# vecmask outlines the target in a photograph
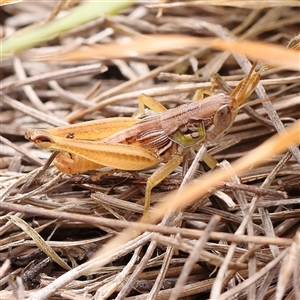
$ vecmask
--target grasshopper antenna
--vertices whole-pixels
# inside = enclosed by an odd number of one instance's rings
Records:
[[[231,95],[232,97],[236,99],[237,108],[238,107],[244,103],[247,98],[251,95],[258,83],[260,79],[260,71],[258,72],[254,72],[254,70],[257,64],[257,61],[255,61],[252,66],[246,78],[239,83]]]

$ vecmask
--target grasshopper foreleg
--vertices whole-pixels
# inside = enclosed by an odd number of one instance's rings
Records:
[[[205,89],[199,88],[201,89],[197,89],[193,96],[192,101],[201,101],[204,97],[204,95],[210,95],[208,96],[212,95],[214,91],[209,89]]]

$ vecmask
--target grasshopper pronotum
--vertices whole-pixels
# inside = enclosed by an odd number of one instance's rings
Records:
[[[81,173],[106,166],[122,170],[142,170],[163,163],[149,178],[146,185],[145,202],[145,211],[149,211],[151,189],[171,173],[174,169],[180,165],[185,155],[189,152],[190,148],[197,148],[199,144],[215,140],[227,132],[231,126],[238,112],[239,108],[252,93],[260,79],[260,72],[253,72],[254,66],[248,76],[240,82],[232,93],[215,93],[203,99],[194,101],[168,110],[158,102],[149,96],[143,95],[139,96],[139,104],[146,105],[152,109],[153,113],[140,119],[133,117],[118,117],[86,122],[63,127],[40,130],[27,130],[25,136],[29,140],[35,143],[38,147],[50,150],[60,151],[54,162],[57,168],[62,172],[69,174]],[[196,93],[194,98],[199,98],[200,92]]]

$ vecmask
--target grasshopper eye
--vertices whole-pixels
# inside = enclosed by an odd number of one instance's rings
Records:
[[[219,108],[214,117],[214,124],[216,127],[225,129],[229,127],[232,123],[233,119],[232,113],[230,108],[228,105],[224,105]]]

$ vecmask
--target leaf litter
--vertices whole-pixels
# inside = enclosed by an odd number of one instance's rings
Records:
[[[295,122],[300,118],[299,72],[299,8],[296,1],[287,1],[278,6],[278,1],[269,1],[269,6],[253,9],[252,1],[231,1],[231,6],[221,6],[215,1],[169,2],[155,5],[135,4],[118,15],[99,17],[16,55],[2,57],[1,100],[1,263],[1,299],[230,299],[299,299],[300,245],[299,233],[300,217],[300,161],[299,148],[300,124]],[[97,171],[71,176],[61,174],[50,164],[43,167],[50,154],[35,148],[23,138],[26,128],[43,128],[114,116],[130,116],[137,111],[137,96],[143,92],[156,98],[169,108],[188,102],[197,88],[210,88],[210,79],[218,72],[232,88],[248,73],[251,63],[240,52],[259,61],[259,67],[268,64],[256,93],[263,103],[243,107],[229,133],[207,149],[220,161],[220,172],[208,172],[196,159],[201,159],[201,150],[157,186],[152,193],[153,210],[138,223],[143,211],[142,201],[146,181],[153,170],[130,172]],[[5,16],[4,31],[7,35],[24,27],[35,25],[37,11],[48,22],[73,7],[49,2],[23,2],[3,7]],[[288,133],[258,148],[278,131],[295,124]],[[256,162],[261,151],[265,156],[259,167]],[[237,51],[233,55],[213,48]],[[238,157],[244,165],[233,163]],[[178,194],[170,191],[180,188]]]

